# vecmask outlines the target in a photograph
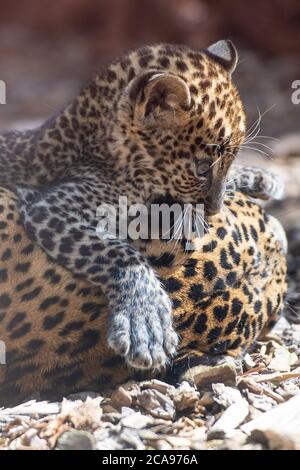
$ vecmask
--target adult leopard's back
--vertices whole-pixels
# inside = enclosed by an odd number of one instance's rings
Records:
[[[107,302],[100,289],[76,278],[72,273],[53,262],[41,249],[34,245],[25,232],[18,213],[16,195],[1,188],[0,193],[0,338],[6,346],[6,365],[0,365],[0,403],[19,400],[35,392],[43,392],[47,395],[71,393],[77,390],[107,387],[124,381],[135,376],[136,372],[125,365],[123,358],[117,356],[107,347],[106,336],[108,314]],[[172,258],[168,244],[158,242],[146,243],[147,256],[155,270],[159,272],[163,283],[172,300],[174,325],[181,339],[176,363],[187,357],[196,358],[205,353],[212,355],[228,354],[239,355],[251,345],[262,332],[271,328],[281,311],[286,287],[285,278],[286,266],[282,247],[284,243],[274,232],[274,226],[260,206],[250,201],[243,195],[236,194],[234,199],[228,198],[225,206],[229,209],[212,218],[210,231],[198,243],[197,251],[178,255]]]

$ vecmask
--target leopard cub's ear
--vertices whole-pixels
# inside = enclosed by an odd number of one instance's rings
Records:
[[[130,86],[129,95],[134,107],[134,119],[141,124],[148,127],[172,128],[184,125],[188,118],[188,111],[191,106],[191,97],[188,85],[183,79],[175,75],[158,71],[147,72],[135,78]]]
[[[219,63],[231,74],[232,74],[236,67],[238,60],[238,54],[236,49],[234,45],[231,40],[221,40],[208,47],[206,51],[213,59]]]

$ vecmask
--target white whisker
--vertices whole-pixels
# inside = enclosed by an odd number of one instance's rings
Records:
[[[251,147],[252,146],[243,146],[243,148],[248,149],[261,154],[265,156],[266,156],[272,160],[274,159],[266,152],[260,149]]]

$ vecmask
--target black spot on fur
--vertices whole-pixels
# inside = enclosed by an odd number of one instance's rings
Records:
[[[218,339],[221,334],[222,330],[222,328],[218,327],[214,327],[216,328],[211,329],[208,334],[208,344],[210,344],[216,340]]]
[[[227,234],[227,232],[225,228],[221,227],[220,226],[217,230],[217,232],[216,232],[218,237],[222,240],[224,240],[224,239]]]
[[[15,271],[17,272],[24,273],[28,272],[29,268],[30,268],[31,264],[30,262],[25,262],[27,263],[18,263],[15,267]]]
[[[217,274],[217,270],[214,263],[211,261],[206,261],[204,265],[204,276],[207,280],[212,281],[215,277]]]
[[[0,283],[2,282],[6,282],[8,278],[7,273],[7,269],[0,269]]]
[[[148,257],[148,259],[151,265],[156,268],[168,267],[171,266],[175,258],[175,255],[168,252],[166,252],[161,255],[161,256],[156,257],[154,256]]]
[[[226,318],[229,308],[227,304],[226,304],[222,306],[221,305],[214,307],[213,314],[214,312],[214,316],[218,321],[222,321]]]
[[[56,304],[60,301],[60,297],[58,296],[52,296],[54,297],[49,297],[47,298],[40,304],[39,309],[44,311],[48,309],[51,306]]]
[[[35,298],[41,293],[42,289],[42,287],[38,287],[27,293],[22,295],[21,300],[22,302],[29,301],[33,300]]]
[[[236,273],[233,271],[232,271],[227,275],[226,280],[227,285],[232,286],[234,286],[235,283],[237,278]]]
[[[33,350],[40,350],[45,343],[46,342],[42,339],[31,339],[26,345],[27,348]]]
[[[10,338],[13,339],[17,339],[22,337],[29,333],[31,331],[31,327],[32,327],[31,323],[24,323],[23,325],[16,329],[10,334]]]
[[[193,315],[188,316],[188,318],[184,321],[180,323],[177,323],[176,328],[176,329],[180,331],[185,330],[191,326],[192,325],[195,318],[195,314],[191,314]]]
[[[65,314],[64,312],[58,312],[58,313],[52,316],[46,316],[43,321],[43,326],[44,330],[48,330],[52,329],[57,326],[57,325],[63,321]]]
[[[3,309],[8,308],[12,301],[10,297],[7,293],[5,293],[0,295],[0,309]]]
[[[90,329],[83,332],[79,341],[78,346],[73,349],[71,353],[72,355],[76,356],[77,354],[85,352],[91,349],[99,342],[100,338],[100,332],[97,330]]]
[[[203,285],[201,284],[192,284],[190,287],[188,295],[190,299],[191,298],[194,302],[200,301],[203,296]]]
[[[179,291],[183,286],[182,282],[177,279],[173,277],[171,277],[164,282],[165,288],[168,293],[171,293]]]
[[[202,313],[199,315],[198,316],[193,329],[195,333],[200,334],[204,333],[207,329],[207,322],[208,318],[206,314],[204,313]]]
[[[184,272],[184,277],[192,277],[196,275],[197,273],[196,269],[198,261],[195,259],[190,259],[186,264]]]
[[[7,325],[6,330],[8,331],[10,331],[20,324],[26,317],[26,313],[22,312],[17,312],[19,313],[16,313]]]
[[[4,263],[4,261],[7,261],[11,258],[12,254],[11,248],[10,250],[9,248],[5,250],[2,255],[1,259]]]
[[[260,301],[256,301],[254,305],[254,309],[255,313],[259,313],[261,310],[262,306],[262,302]]]
[[[237,298],[232,299],[231,308],[232,315],[237,316],[240,314],[243,307],[243,304],[241,300]]]

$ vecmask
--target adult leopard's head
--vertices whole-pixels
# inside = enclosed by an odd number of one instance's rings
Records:
[[[235,68],[238,60],[236,49],[229,40],[217,42],[205,50],[194,50],[181,46],[161,45],[142,48],[115,62],[97,79],[97,89],[101,89],[102,102],[105,112],[107,126],[105,130],[108,148],[114,168],[124,173],[134,188],[146,198],[149,194],[168,195],[184,203],[204,203],[208,216],[220,210],[223,199],[227,172],[245,135],[245,114],[238,92],[231,80],[231,75]]]

